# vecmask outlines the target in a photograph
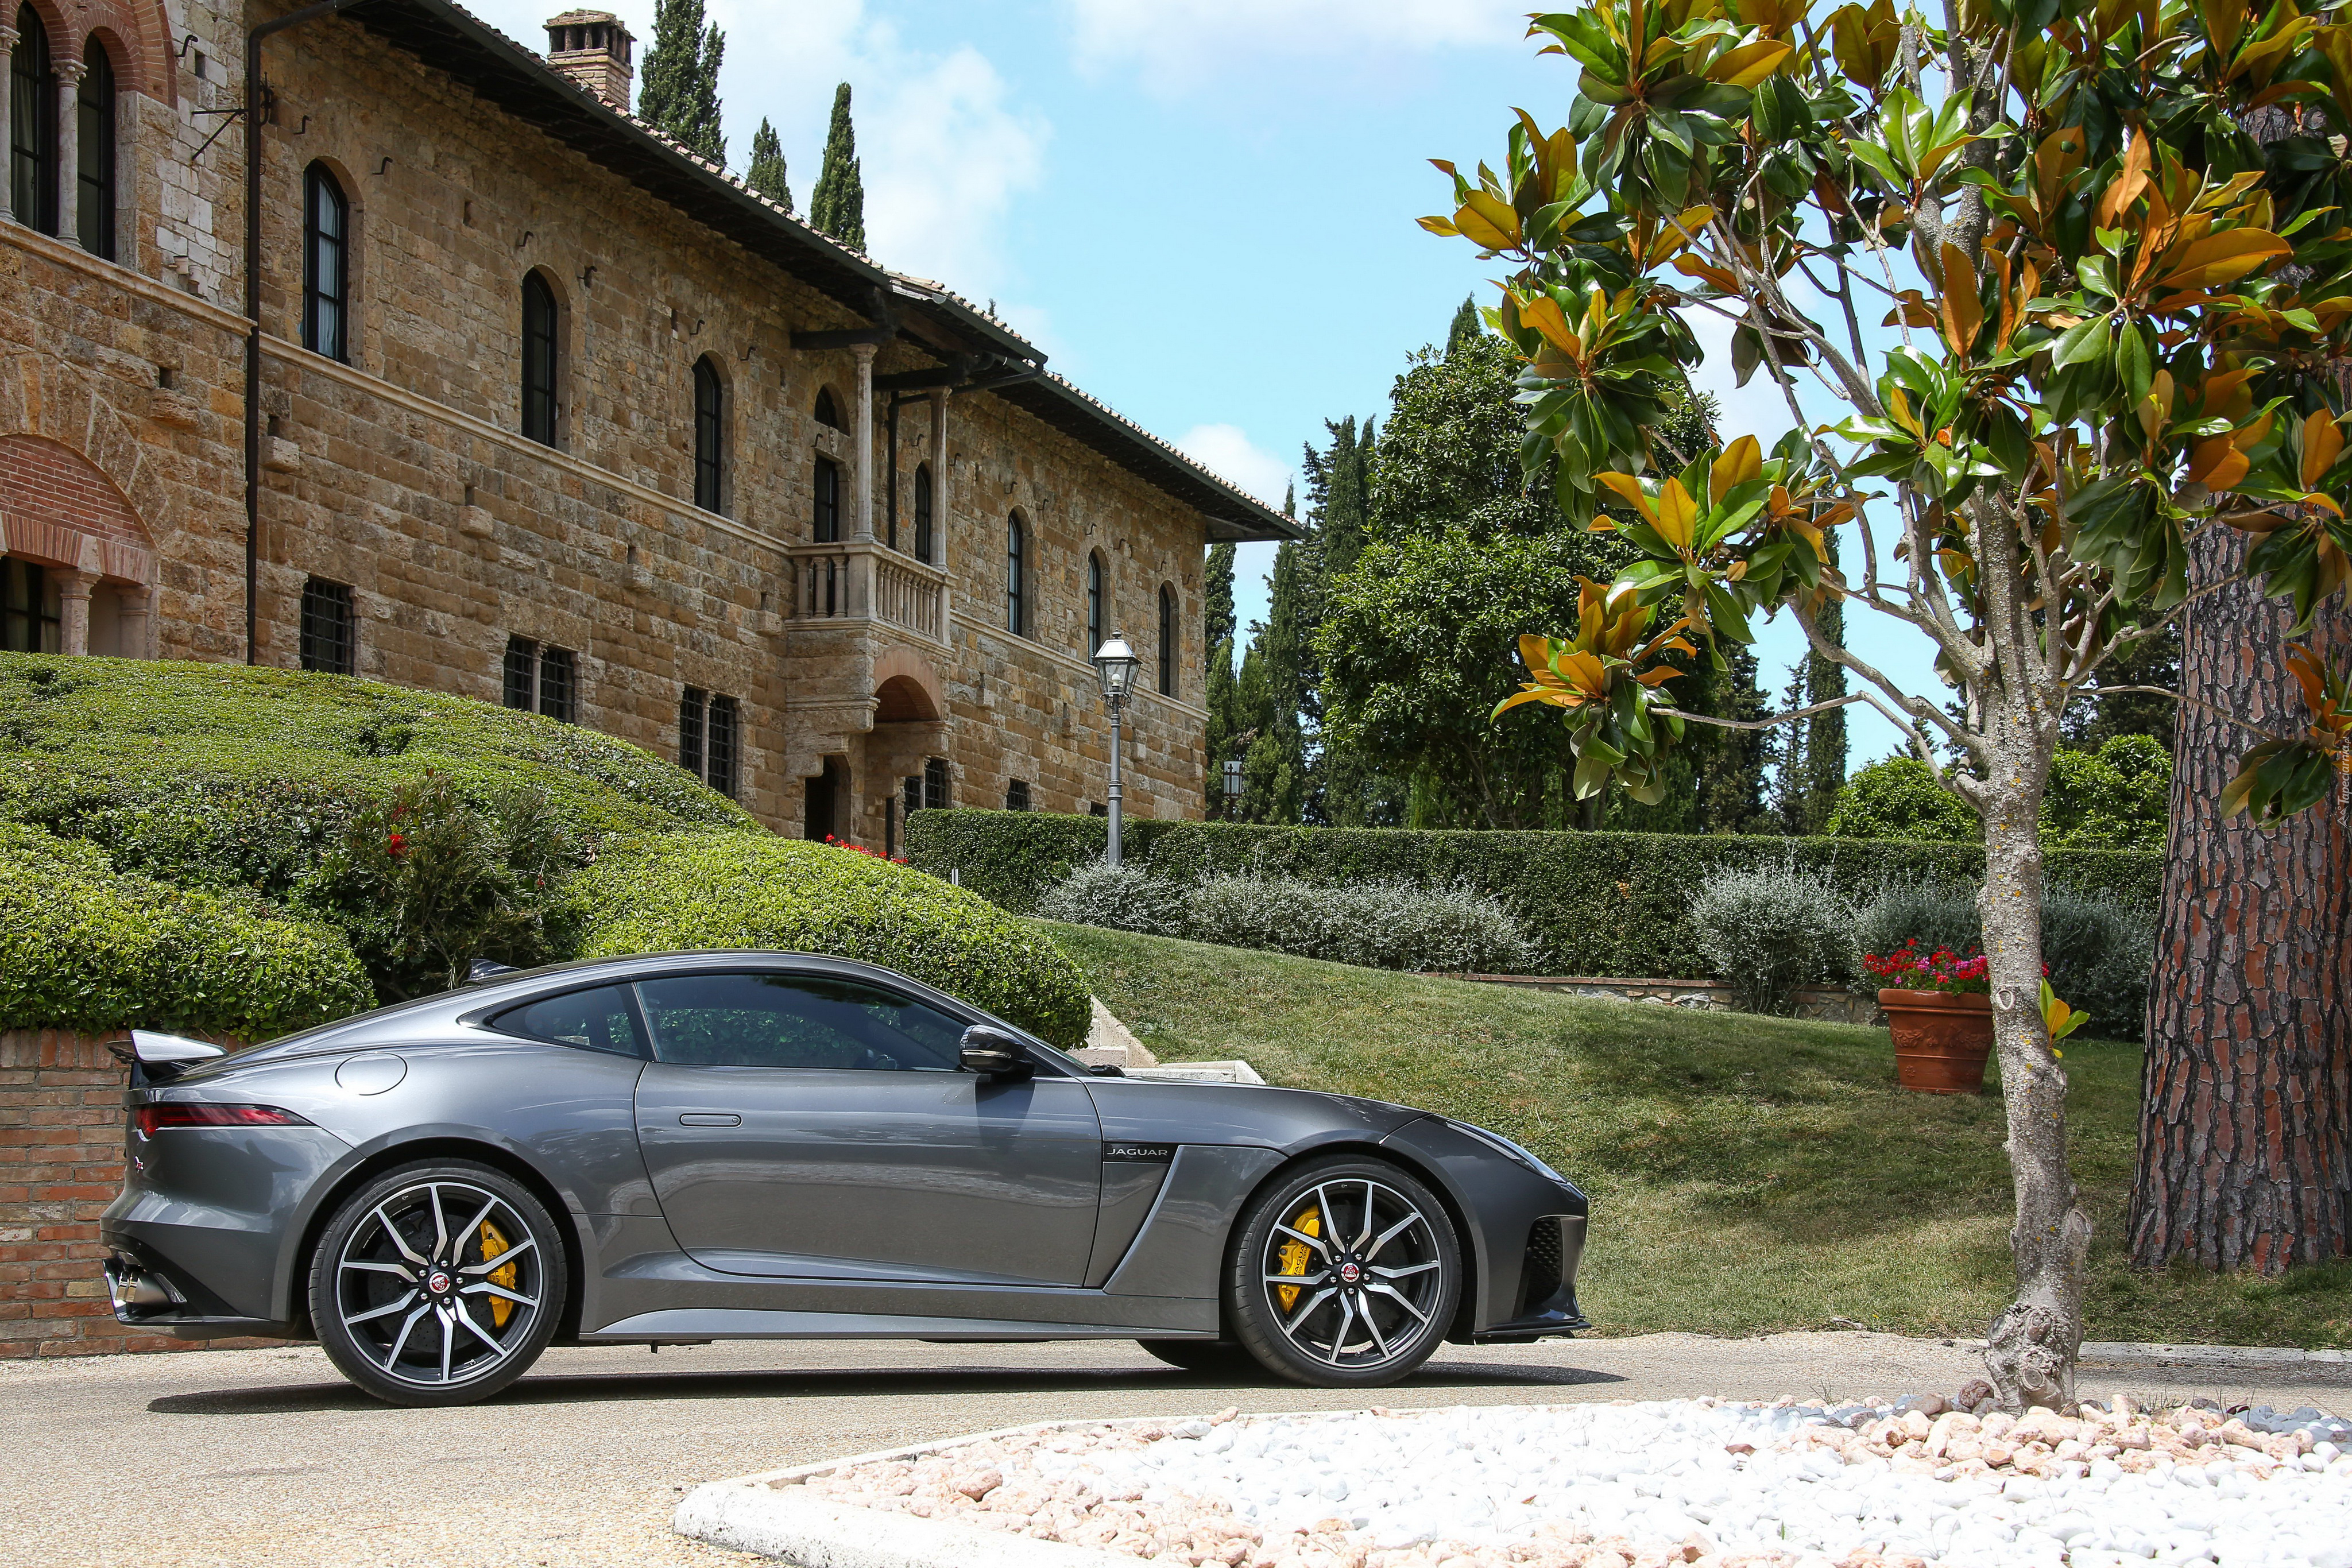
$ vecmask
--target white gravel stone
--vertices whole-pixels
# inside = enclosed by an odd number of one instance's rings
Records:
[[[2221,1412],[2187,1407],[2158,1416],[2085,1406],[2079,1420],[2036,1412],[2019,1421],[1885,1406],[1741,1405],[1702,1399],[1657,1403],[1349,1413],[1098,1427],[977,1444],[916,1461],[864,1465],[799,1481],[835,1501],[901,1511],[1161,1561],[1373,1568],[1539,1564],[1559,1568],[1631,1568],[1668,1563],[2079,1568],[2149,1563],[2352,1568],[2352,1425],[2314,1410]]]

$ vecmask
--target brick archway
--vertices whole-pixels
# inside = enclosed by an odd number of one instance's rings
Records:
[[[47,437],[19,434],[0,435],[0,552],[61,574],[64,601],[64,652],[89,653],[93,590],[110,589],[101,603],[100,650],[145,657],[149,653],[156,558],[152,537],[135,509],[103,471],[74,449]]]

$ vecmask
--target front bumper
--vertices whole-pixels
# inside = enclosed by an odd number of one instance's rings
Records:
[[[1576,1275],[1585,1243],[1588,1217],[1582,1214],[1541,1217],[1530,1226],[1522,1260],[1517,1316],[1475,1333],[1472,1340],[1476,1343],[1524,1343],[1546,1337],[1567,1334],[1591,1326],[1580,1310],[1576,1295]]]

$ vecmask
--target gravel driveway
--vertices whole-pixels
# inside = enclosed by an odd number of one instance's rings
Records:
[[[1847,1332],[1724,1342],[1675,1334],[1475,1350],[1449,1346],[1416,1378],[1371,1396],[1265,1384],[1243,1388],[1168,1369],[1130,1344],[939,1345],[897,1342],[740,1343],[647,1352],[608,1348],[555,1351],[499,1402],[448,1411],[390,1410],[344,1385],[314,1348],[0,1363],[0,1452],[8,1456],[0,1525],[8,1560],[31,1568],[176,1568],[177,1564],[366,1565],[370,1568],[714,1564],[753,1561],[673,1538],[667,1525],[675,1500],[694,1483],[815,1459],[1043,1419],[1205,1412],[1237,1404],[1244,1412],[1677,1397],[1856,1396],[1956,1387],[1979,1370],[1975,1356],[1937,1343]],[[2210,1374],[2085,1372],[2084,1393],[2189,1396],[2340,1410],[2352,1404],[2352,1386],[2278,1379],[2215,1385]]]

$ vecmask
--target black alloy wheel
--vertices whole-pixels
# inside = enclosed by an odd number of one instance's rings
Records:
[[[313,1255],[309,1293],[311,1319],[321,1345],[341,1373],[363,1391],[386,1403],[413,1406],[455,1406],[482,1400],[509,1385],[537,1360],[560,1324],[568,1286],[567,1264],[553,1218],[536,1197],[505,1173],[472,1161],[423,1162],[391,1170],[351,1195],[333,1213]]]
[[[1267,1187],[1244,1213],[1229,1261],[1226,1306],[1234,1337],[1265,1368],[1293,1382],[1325,1386],[1377,1386],[1398,1381],[1421,1366],[1442,1343],[1454,1317],[1461,1287],[1460,1245],[1446,1212],[1423,1182],[1383,1160],[1339,1155],[1305,1164]]]

